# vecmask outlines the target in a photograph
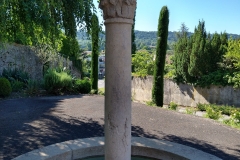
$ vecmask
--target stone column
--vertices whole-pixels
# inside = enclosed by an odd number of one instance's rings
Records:
[[[106,39],[105,64],[106,73],[105,76],[105,134],[105,160],[131,160],[131,30],[133,22],[135,7],[136,9],[136,0],[100,0],[100,7],[103,11],[105,23]]]

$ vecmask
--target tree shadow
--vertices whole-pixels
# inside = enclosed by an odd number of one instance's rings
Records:
[[[0,102],[0,110],[2,115],[0,117],[0,159],[7,160],[36,149],[56,143],[80,138],[95,137],[103,136],[103,125],[96,121],[88,118],[83,117],[79,118],[67,117],[59,117],[51,112],[65,99],[61,97],[52,98],[47,99],[43,98],[33,99],[11,100],[10,101]],[[81,98],[81,96],[76,97],[72,96],[70,98]]]
[[[96,119],[88,118],[82,115],[79,117],[72,117],[62,114],[64,116],[60,116],[57,114],[53,114],[53,112],[57,106],[61,104],[64,98],[41,99],[23,99],[19,102],[14,100],[12,101],[0,102],[0,159],[7,160],[11,159],[20,155],[39,148],[53,144],[81,138],[98,137],[104,136],[103,118]],[[192,147],[214,155],[220,158],[231,160],[240,159],[240,157],[229,155],[217,147],[212,145],[207,142],[202,141],[192,138],[186,138],[173,135],[167,135],[161,132],[157,131],[156,135],[145,131],[141,126],[132,126],[132,136],[139,137],[143,137],[157,139],[162,139]],[[240,153],[240,150],[230,149]],[[77,97],[69,97],[72,98],[82,98],[79,96]]]
[[[197,140],[199,139],[189,137],[189,138],[182,137],[173,135],[164,135],[163,133],[162,137],[163,135],[162,139],[165,140],[180,144],[195,148],[196,149],[200,150],[207,153],[214,155],[222,159],[231,160],[239,160],[240,158],[240,153],[239,156],[234,156],[238,154],[232,155],[230,155],[226,153],[222,150],[216,146],[213,145],[208,142],[201,140]],[[233,151],[238,151],[239,153],[239,150],[235,150]],[[229,149],[232,150],[234,149]]]
[[[188,85],[186,84],[180,83],[178,86],[180,90],[180,91],[184,96],[188,96],[187,95],[192,99],[194,100],[194,96],[193,92],[194,92],[193,86]]]

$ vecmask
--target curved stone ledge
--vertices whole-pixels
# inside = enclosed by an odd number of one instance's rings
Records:
[[[74,160],[87,157],[94,156],[99,156],[104,155],[104,137],[95,137],[91,138],[72,140],[68,141],[51,145],[40,149],[35,150],[19,156],[12,160]],[[160,159],[165,160],[175,159],[182,160],[188,160],[186,159],[195,160],[222,160],[217,157],[196,149],[186,146],[171,142],[161,140],[151,139],[139,137],[132,137],[132,155],[144,156],[147,157]]]

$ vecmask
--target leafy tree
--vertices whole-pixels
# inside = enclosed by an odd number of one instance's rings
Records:
[[[91,33],[92,43],[92,53],[91,70],[91,88],[97,91],[98,89],[98,59],[99,43],[99,23],[98,18],[96,14],[95,13],[92,17],[92,29]]]
[[[134,73],[140,76],[153,75],[154,65],[153,54],[150,53],[146,50],[138,50],[135,55],[136,56],[132,57],[132,64],[133,64],[135,68],[135,72]]]
[[[168,31],[169,19],[169,11],[167,7],[168,6],[163,6],[160,12],[159,20],[158,25],[158,38],[156,54],[156,59],[154,69],[154,80],[152,94],[152,99],[154,103],[158,106],[163,106],[163,102],[164,84],[164,69],[166,56],[167,46]]]
[[[230,39],[228,42],[227,52],[226,55],[224,55],[225,60],[229,62],[227,63],[233,67],[235,68],[233,69],[240,71],[240,39],[236,40]]]
[[[62,43],[62,47],[60,51],[61,55],[65,57],[70,59],[73,63],[73,66],[77,68],[77,70],[81,73],[83,73],[83,65],[82,67],[83,63],[82,60],[80,58],[82,51],[80,48],[80,47],[77,40],[75,39],[77,38],[67,37],[63,37]]]
[[[77,26],[82,29],[86,28],[89,31],[91,27],[91,17],[93,12],[95,12],[95,8],[92,0],[48,0],[50,1],[32,0],[27,1],[21,0],[20,1],[14,0],[2,0],[0,3],[0,33],[2,41],[13,42],[19,43],[27,45],[34,45],[38,43],[45,43],[55,45],[55,40],[59,38],[59,34],[64,30],[67,37],[76,38],[76,30]]]
[[[77,40],[75,39],[77,38],[65,37],[64,37],[62,41],[63,44],[61,49],[60,53],[66,57],[70,58],[71,59],[77,59],[79,57],[80,53],[80,48]]]

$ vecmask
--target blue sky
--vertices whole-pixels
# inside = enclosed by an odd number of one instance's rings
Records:
[[[188,27],[190,32],[193,32],[196,25],[198,25],[199,20],[205,20],[206,31],[211,33],[218,32],[218,33],[226,31],[227,33],[240,34],[240,0],[137,0],[137,8],[136,15],[135,30],[146,31],[156,31],[157,29],[159,14],[162,6],[166,5],[169,9],[170,15],[169,31],[178,31],[182,22]],[[98,14],[100,21],[102,21],[101,13]],[[97,0],[94,0],[95,5],[97,5]]]

